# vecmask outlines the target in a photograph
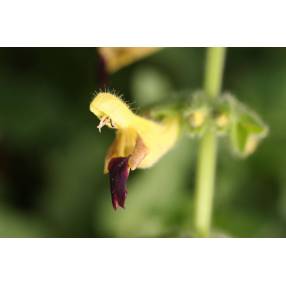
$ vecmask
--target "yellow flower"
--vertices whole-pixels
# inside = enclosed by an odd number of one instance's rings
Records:
[[[110,48],[112,47],[101,47],[103,48],[98,48],[98,50],[100,54],[103,58],[107,68],[107,72],[111,73],[115,72],[121,68],[132,63],[153,53],[157,51],[160,48],[144,47],[128,47],[122,48],[116,47]]]
[[[124,207],[124,204],[127,192],[126,183],[130,170],[134,170],[137,168],[149,168],[154,164],[168,151],[172,148],[177,140],[179,133],[179,120],[177,116],[170,116],[160,122],[156,122],[137,115],[131,111],[127,104],[118,97],[109,93],[98,93],[90,104],[90,110],[101,120],[98,126],[99,130],[105,125],[111,128],[117,129],[115,139],[107,153],[104,170],[105,173],[110,173],[110,179],[113,205],[115,209],[119,206]]]

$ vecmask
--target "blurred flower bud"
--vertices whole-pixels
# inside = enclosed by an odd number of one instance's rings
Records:
[[[199,137],[203,134],[206,129],[208,125],[209,121],[210,108],[208,99],[206,98],[202,92],[196,92],[193,96],[191,100],[187,105],[184,110],[184,120],[186,124],[187,128],[187,132],[189,136],[194,137],[199,136]]]

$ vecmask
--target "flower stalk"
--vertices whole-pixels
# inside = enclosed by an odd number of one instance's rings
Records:
[[[213,203],[215,181],[216,169],[217,145],[217,140],[215,130],[209,128],[203,136],[200,143],[198,155],[196,179],[195,194],[195,205],[194,224],[196,235],[202,237],[208,237],[210,232]],[[207,51],[204,86],[204,91],[207,96],[213,98],[219,95],[221,91],[225,56],[225,48],[219,47],[221,48],[208,48]]]

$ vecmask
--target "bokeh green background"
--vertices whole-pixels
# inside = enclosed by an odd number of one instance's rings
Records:
[[[182,137],[174,149],[165,156],[151,169],[132,172],[128,184],[129,192],[125,210],[114,211],[112,207],[107,176],[103,175],[103,162],[106,151],[114,136],[113,131],[105,128],[100,135],[96,128],[98,120],[88,111],[93,92],[99,89],[99,61],[96,49],[90,48],[0,48],[0,237],[192,237],[194,182],[197,148],[197,141]],[[220,142],[212,236],[251,237],[286,237],[286,157],[284,149],[286,142],[286,49],[278,48],[228,48],[223,90],[232,91],[237,97],[258,112],[270,128],[270,134],[260,145],[255,154],[243,161],[232,156],[224,142]],[[117,90],[138,111],[147,104],[165,100],[180,90],[195,90],[202,87],[204,68],[205,48],[167,48],[147,58],[137,62],[119,71],[110,77],[108,88]]]

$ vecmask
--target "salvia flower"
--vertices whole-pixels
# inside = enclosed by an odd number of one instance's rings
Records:
[[[105,160],[104,173],[109,173],[112,202],[114,209],[120,207],[124,208],[127,194],[127,189],[126,185],[130,170],[134,170],[137,168],[149,168],[154,164],[167,152],[174,146],[179,134],[179,119],[176,115],[169,116],[159,122],[154,121],[140,116],[132,112],[126,103],[118,97],[110,93],[102,92],[96,95],[90,105],[90,109],[100,120],[98,127],[100,131],[103,126],[107,126],[116,129],[116,136],[107,153]]]

